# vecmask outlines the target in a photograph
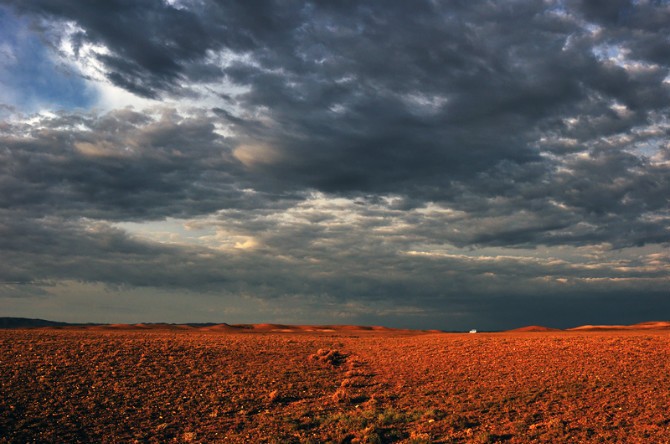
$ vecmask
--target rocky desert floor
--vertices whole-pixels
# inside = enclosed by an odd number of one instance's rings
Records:
[[[0,330],[0,443],[71,442],[313,443],[670,443],[670,329],[618,330],[531,331],[536,329],[497,333],[457,334],[354,328],[293,329],[276,326],[233,328],[226,326],[208,328],[128,326],[88,327],[84,328]]]

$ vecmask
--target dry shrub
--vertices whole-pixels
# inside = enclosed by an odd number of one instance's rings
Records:
[[[352,401],[353,397],[351,392],[347,388],[339,387],[331,396],[331,398],[334,402],[339,403],[349,403]]]
[[[564,430],[566,426],[566,422],[565,422],[559,418],[553,418],[546,422],[546,424],[549,429],[562,431]]]
[[[400,440],[407,435],[398,430],[381,427],[377,425],[372,425],[363,430],[363,438],[361,442],[373,444],[382,444],[400,441]]]
[[[493,435],[488,432],[484,431],[480,431],[475,434],[474,439],[476,443],[483,444],[487,444],[492,443],[494,439]]]
[[[358,372],[357,368],[362,367],[364,366],[364,362],[355,357],[350,359],[347,362],[347,366],[349,369],[349,371]]]
[[[197,436],[195,432],[184,432],[182,436],[182,441],[187,443],[196,441],[196,436]]]
[[[411,432],[408,444],[430,444],[432,443],[432,439],[430,434],[413,431],[414,432]]]
[[[347,378],[342,381],[341,383],[341,387],[362,387],[368,384],[364,377],[350,377],[352,378]]]
[[[319,349],[316,354],[311,355],[309,358],[310,361],[319,363],[326,366],[330,366],[337,367],[346,362],[346,356],[337,350]]]
[[[373,394],[363,405],[367,408],[375,408],[382,404],[382,402],[379,397],[378,395]]]
[[[383,444],[382,436],[383,438],[383,430],[375,425],[369,427],[364,430],[364,435],[363,442],[371,444]]]
[[[458,414],[454,414],[447,420],[447,424],[453,428],[457,430],[461,430],[463,429],[467,430],[473,427],[478,425],[478,422],[466,416]]]

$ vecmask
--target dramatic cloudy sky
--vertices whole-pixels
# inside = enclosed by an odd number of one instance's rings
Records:
[[[379,0],[317,2],[291,1],[127,0],[0,0],[0,312],[4,315],[82,322],[264,322],[362,324],[453,330],[512,328],[532,324],[567,328],[588,323],[628,323],[670,317],[670,120],[670,2],[646,0],[383,1]]]

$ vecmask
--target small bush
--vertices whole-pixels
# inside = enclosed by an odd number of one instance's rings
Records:
[[[476,433],[474,437],[476,443],[484,444],[488,444],[493,442],[493,437],[489,432],[481,431],[477,433]]]
[[[331,395],[331,399],[335,402],[338,403],[348,403],[352,402],[352,393],[346,388],[340,387]]]
[[[351,377],[344,379],[341,383],[341,387],[361,387],[367,385],[367,381],[362,377]]]
[[[378,416],[379,423],[383,425],[389,425],[398,423],[405,422],[407,416],[402,413],[389,408],[385,410],[381,413]]]
[[[407,440],[407,444],[430,444],[432,443],[432,439],[429,433],[422,433],[412,432],[408,441]]]
[[[346,355],[342,354],[337,350],[319,349],[317,352],[309,357],[310,361],[319,363],[326,366],[330,366],[337,367],[346,362]]]

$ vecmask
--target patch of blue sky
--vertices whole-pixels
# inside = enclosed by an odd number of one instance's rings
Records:
[[[607,60],[616,62],[621,60],[622,56],[622,52],[620,47],[615,45],[605,44],[600,44],[592,48],[592,51],[598,60],[603,61]]]
[[[95,105],[98,100],[98,90],[76,72],[72,72],[71,68],[62,63],[31,26],[27,20],[17,17],[6,9],[0,7],[0,104],[12,106],[19,111],[31,113],[46,110],[62,110],[85,109]]]
[[[636,155],[650,159],[656,158],[656,157],[661,155],[667,148],[667,140],[663,138],[652,138],[647,140],[636,143],[630,152]]]

